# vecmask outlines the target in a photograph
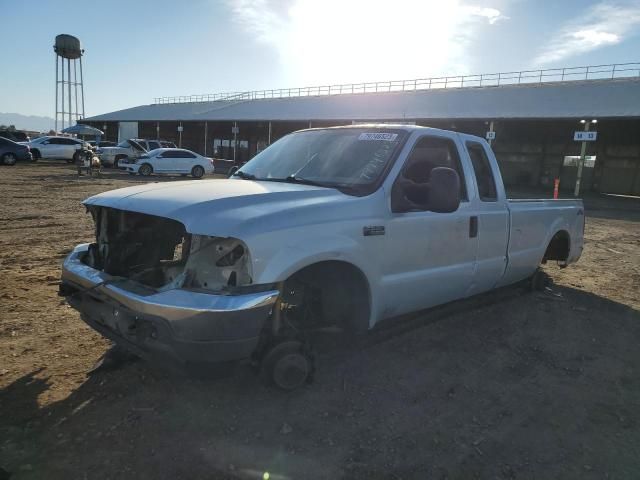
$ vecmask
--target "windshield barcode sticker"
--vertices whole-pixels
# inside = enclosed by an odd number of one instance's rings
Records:
[[[395,141],[399,134],[394,133],[361,133],[358,138],[358,140],[363,141]]]

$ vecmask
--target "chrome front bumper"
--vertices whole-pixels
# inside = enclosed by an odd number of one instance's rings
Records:
[[[269,290],[239,295],[213,294],[177,289],[159,292],[123,278],[114,277],[90,267],[80,260],[88,250],[89,243],[77,246],[63,263],[60,292],[74,308],[80,311],[83,320],[97,331],[141,356],[168,357],[181,363],[194,363],[238,360],[249,357],[256,348],[262,329],[279,294],[278,290]]]

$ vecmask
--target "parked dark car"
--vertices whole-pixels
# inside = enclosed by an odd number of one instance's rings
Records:
[[[15,142],[29,142],[30,138],[25,132],[17,130],[0,130],[0,137],[9,139]]]
[[[28,146],[20,144],[8,139],[0,137],[0,159],[2,164],[7,165],[15,165],[17,160],[26,160],[31,161],[33,158]]]

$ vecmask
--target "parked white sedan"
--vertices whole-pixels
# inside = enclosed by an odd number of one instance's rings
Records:
[[[42,136],[27,142],[21,142],[30,148],[34,161],[40,158],[47,159],[65,159],[69,163],[73,162],[75,153],[85,144],[85,148],[90,147],[88,143],[76,138],[59,136]]]
[[[139,174],[143,176],[148,176],[154,173],[159,174],[180,174],[184,176],[189,174],[196,178],[200,178],[207,174],[214,173],[213,160],[186,149],[164,148],[160,148],[151,151],[139,157],[132,163],[120,163],[119,168],[126,171],[131,174]]]

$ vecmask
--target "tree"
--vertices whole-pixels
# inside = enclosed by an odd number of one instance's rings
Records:
[[[16,129],[14,124],[8,126],[6,125],[0,125],[0,130],[13,131],[17,130]]]

